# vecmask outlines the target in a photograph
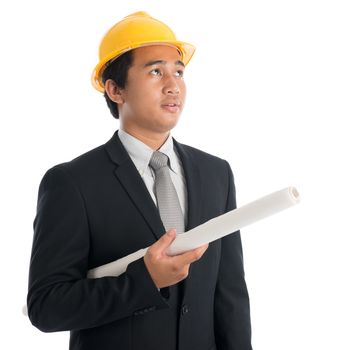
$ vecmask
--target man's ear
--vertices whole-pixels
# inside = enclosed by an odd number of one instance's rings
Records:
[[[124,102],[123,93],[123,89],[122,89],[119,87],[117,85],[115,81],[111,79],[107,79],[104,85],[105,89],[105,91],[110,99],[114,102],[118,104],[122,104]]]

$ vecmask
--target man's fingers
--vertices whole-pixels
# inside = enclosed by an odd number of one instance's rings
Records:
[[[204,245],[192,250],[176,256],[174,258],[178,259],[179,263],[185,265],[193,263],[195,261],[199,260],[207,249],[208,248],[208,244],[206,244]]]
[[[208,244],[176,256],[167,256],[166,251],[175,238],[176,234],[175,230],[170,230],[148,249],[144,257],[145,264],[157,288],[161,288],[175,284],[187,277],[190,264],[199,259],[200,259],[208,247]]]

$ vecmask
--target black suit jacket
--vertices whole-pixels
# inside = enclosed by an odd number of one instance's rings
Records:
[[[251,350],[249,301],[244,276],[241,242],[239,232],[213,242],[200,260],[192,264],[188,278],[180,283],[180,305],[175,307],[170,301],[173,286],[158,292],[141,258],[130,264],[125,273],[117,277],[107,277],[96,279],[86,279],[87,270],[115,260],[152,244],[162,236],[165,231],[157,209],[142,179],[116,133],[107,143],[71,161],[51,168],[42,179],[39,190],[29,277],[29,287],[27,303],[30,320],[36,327],[45,332],[71,330],[70,349],[79,350],[130,350],[210,350]],[[233,177],[229,164],[225,161],[196,149],[174,141],[184,168],[188,194],[188,221],[187,230],[236,207]]]

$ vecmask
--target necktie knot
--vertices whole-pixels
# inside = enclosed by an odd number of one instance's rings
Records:
[[[168,156],[158,151],[153,152],[153,153],[151,158],[149,164],[154,171],[156,171],[164,167],[167,167],[169,159]]]

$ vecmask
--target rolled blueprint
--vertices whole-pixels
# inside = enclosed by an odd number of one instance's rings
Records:
[[[300,201],[300,197],[298,191],[293,187],[289,187],[272,193],[259,199],[210,220],[184,233],[177,236],[169,248],[167,253],[170,255],[176,255],[198,247],[204,244],[209,243],[237,231],[242,228],[267,217],[277,213],[294,205]],[[118,260],[101,266],[88,271],[88,278],[97,278],[109,276],[118,276],[126,271],[128,264],[144,256],[148,248],[144,248]]]

